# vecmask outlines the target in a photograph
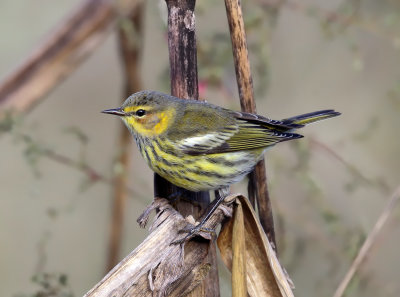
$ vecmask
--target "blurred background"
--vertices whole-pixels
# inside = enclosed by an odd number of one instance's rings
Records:
[[[342,116],[307,127],[301,131],[305,138],[280,144],[266,153],[268,179],[275,219],[279,256],[296,286],[295,296],[332,296],[393,192],[400,183],[400,142],[398,128],[400,124],[400,2],[393,0],[291,0],[282,2],[267,0],[245,0],[243,5],[258,113],[276,119],[327,108],[342,112]],[[0,135],[0,296],[34,296],[46,282],[51,282],[60,296],[81,296],[103,277],[106,271],[111,216],[112,188],[109,182],[122,168],[114,161],[118,154],[118,139],[122,124],[119,119],[99,113],[104,109],[117,107],[124,98],[123,75],[118,49],[117,35],[114,31],[90,57],[27,114],[16,117]],[[233,109],[240,109],[239,103],[229,33],[223,1],[203,0],[197,3],[196,11],[200,96],[209,102]],[[1,0],[0,5],[0,78],[4,79],[40,45],[81,1],[21,0]],[[400,212],[397,206],[347,290],[346,296],[400,296],[400,285],[397,270],[400,264]],[[143,88],[169,93],[168,50],[166,32],[166,7],[164,1],[147,1],[143,12],[144,18],[140,72]],[[134,146],[131,150],[132,159],[129,170],[129,197],[124,208],[122,245],[119,258],[123,258],[145,238],[147,231],[139,228],[135,220],[153,197],[153,174],[147,167]],[[228,271],[220,264],[221,296],[230,296],[230,276]],[[246,180],[233,187],[233,191],[245,192]],[[94,172],[103,178],[93,178]]]

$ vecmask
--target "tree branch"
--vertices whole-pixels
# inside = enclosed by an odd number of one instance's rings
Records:
[[[196,46],[195,17],[194,12],[196,0],[166,0],[168,11],[168,43],[170,67],[171,87],[171,94],[177,97],[189,99],[198,99],[197,47]],[[209,243],[209,252],[204,257],[203,261],[210,264],[210,270],[205,281],[192,292],[191,296],[206,296],[215,297],[219,296],[219,287],[215,243]],[[176,207],[183,216],[193,215],[196,220],[200,217],[205,207],[210,201],[209,192],[187,192],[187,201],[180,200]],[[176,187],[159,176],[155,173],[155,196],[168,197],[173,193],[179,193]],[[200,207],[194,207],[195,204]]]
[[[118,15],[113,0],[85,0],[58,28],[41,47],[34,52],[27,60],[10,75],[3,80],[0,84],[0,117],[4,116],[4,111],[11,111],[15,113],[26,112],[30,110],[43,99],[43,97],[71,73],[99,46],[111,30],[114,21]]]
[[[179,231],[191,225],[178,212],[171,207],[166,199],[156,198],[153,204],[146,209],[138,221],[141,225],[145,225],[152,210],[157,210],[156,216],[150,229],[151,233],[141,244],[116,266],[96,285],[87,293],[84,297],[127,296],[184,296],[193,290],[207,275],[211,265],[203,262],[208,252],[209,246],[208,241],[198,241],[192,240],[183,245],[170,244],[176,240],[182,238],[187,235]],[[227,198],[207,222],[205,227],[213,229],[227,216],[232,216],[232,202],[237,197],[233,195]],[[205,237],[209,236],[208,232]]]
[[[400,199],[400,187],[399,185],[392,195],[375,224],[359,251],[357,255],[349,269],[332,297],[341,297],[344,293],[354,275],[367,256],[371,248],[376,241],[379,234],[392,213],[396,205]]]
[[[248,112],[255,113],[256,109],[254,97],[252,79],[245,32],[241,6],[239,0],[225,0],[226,11],[230,30],[235,67],[241,106],[242,110]],[[267,185],[266,173],[264,160],[261,160],[256,166],[254,170],[249,176],[249,198],[254,208],[256,199],[258,206],[260,221],[267,235],[270,242],[276,247],[273,217],[271,205]]]

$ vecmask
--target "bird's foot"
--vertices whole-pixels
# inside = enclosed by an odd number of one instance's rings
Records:
[[[216,237],[216,233],[214,229],[210,228],[204,227],[204,222],[202,222],[197,225],[188,224],[190,225],[188,225],[184,228],[179,231],[179,233],[188,233],[183,238],[173,241],[172,244],[182,244],[186,242],[195,237],[200,237],[209,240],[211,240]]]
[[[181,233],[185,232],[188,233],[184,238],[174,241],[173,244],[181,244],[189,240],[194,237],[199,236],[212,241],[213,236],[211,235],[215,235],[214,238],[216,237],[216,233],[214,229],[204,227],[204,226],[219,206],[222,203],[229,192],[229,188],[223,188],[216,191],[216,199],[210,205],[210,207],[203,217],[200,223],[194,226],[194,224],[189,225],[189,227],[186,227],[179,232]]]

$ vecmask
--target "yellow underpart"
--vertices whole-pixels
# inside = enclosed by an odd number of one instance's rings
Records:
[[[155,164],[156,162],[155,156],[154,155],[150,147],[146,147],[145,149],[150,159],[149,161],[151,164]]]
[[[153,170],[172,183],[178,186],[194,191],[214,189],[239,181],[251,168],[263,153],[264,149],[250,150],[220,154],[192,155],[188,155],[183,153],[175,155],[168,152],[174,149],[174,144],[162,138],[155,142],[151,143],[141,148],[141,152],[148,164]],[[232,164],[225,164],[230,161]]]
[[[195,162],[184,166],[187,168],[188,173],[188,177],[192,177],[190,175],[197,176],[192,178],[198,178],[198,174],[194,172],[190,172],[191,170],[193,171],[206,172],[214,172],[219,173],[223,175],[232,173],[231,171],[227,172],[226,167],[220,164],[216,164],[210,163],[207,159],[201,160],[200,159]],[[203,177],[202,175],[202,179],[207,179],[209,178],[205,176]]]
[[[195,162],[192,164],[188,164],[187,167],[194,170],[196,169],[200,169],[202,171],[211,172],[215,172],[222,175],[229,175],[234,173],[241,169],[240,168],[232,166],[225,166],[224,164],[218,163],[214,163],[211,161],[215,158],[220,159],[222,155],[216,154],[211,154],[206,157],[194,157],[199,159]],[[238,158],[231,156],[229,155],[231,154],[227,154],[223,157],[228,161],[233,161],[233,162],[238,160]]]
[[[248,164],[242,164],[234,166],[227,166],[221,163],[216,163],[212,162],[214,158],[221,159],[221,155],[215,154],[204,156],[190,156],[186,155],[181,157],[181,159],[163,152],[159,156],[167,160],[172,163],[177,162],[185,164],[183,167],[179,166],[167,166],[161,162],[155,160],[154,156],[151,152],[151,150],[147,150],[150,158],[151,167],[162,176],[174,184],[182,187],[196,191],[206,189],[209,185],[213,185],[212,188],[216,188],[220,185],[225,185],[231,181],[233,177],[227,178],[230,176],[239,175],[241,171],[248,171]],[[241,153],[226,154],[230,157],[225,160],[232,159],[228,161],[239,161]],[[176,174],[164,175],[162,171],[158,168],[163,168],[171,172],[176,172]],[[212,175],[208,176],[209,173],[215,173],[222,176],[218,177]],[[156,146],[155,149],[156,154],[160,153],[158,148]]]
[[[182,163],[182,159],[181,158],[170,154],[165,152],[166,151],[161,150],[157,145],[154,145],[154,148],[155,152],[160,158],[165,160],[170,163],[178,163],[176,164]]]
[[[212,163],[211,161],[213,157],[217,158],[221,158],[221,155],[215,154],[204,156],[191,156],[187,155],[180,157],[175,156],[167,153],[163,151],[156,145],[154,147],[155,152],[160,158],[165,160],[170,163],[175,164],[179,164],[185,163],[185,164],[185,168],[189,170],[196,170],[208,172],[216,172],[222,175],[226,175],[234,173],[239,168],[231,167],[233,166],[228,167],[218,163]],[[151,159],[151,162],[157,162],[155,159],[151,149],[147,149],[148,154]],[[233,156],[230,158],[224,158],[230,161],[236,161],[239,159]],[[185,160],[189,161],[193,161],[195,162],[185,162]],[[167,168],[170,170],[174,170],[174,168]]]

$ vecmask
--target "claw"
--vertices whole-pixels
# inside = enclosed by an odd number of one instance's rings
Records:
[[[216,233],[214,229],[204,227],[200,224],[196,225],[197,226],[189,225],[178,232],[181,233],[186,233],[188,234],[184,237],[180,239],[174,241],[170,244],[182,244],[197,236],[210,240],[214,239],[212,237],[216,238]]]
[[[184,243],[194,237],[199,236],[211,241],[214,234],[216,238],[216,234],[215,230],[209,228],[205,228],[204,226],[208,220],[218,207],[224,200],[227,195],[227,189],[220,189],[217,193],[216,191],[217,196],[215,200],[211,205],[211,209],[207,212],[198,225],[194,226],[191,224],[179,231],[179,233],[183,233],[187,232],[187,235],[181,239],[176,240],[171,243],[173,244],[180,244]]]

